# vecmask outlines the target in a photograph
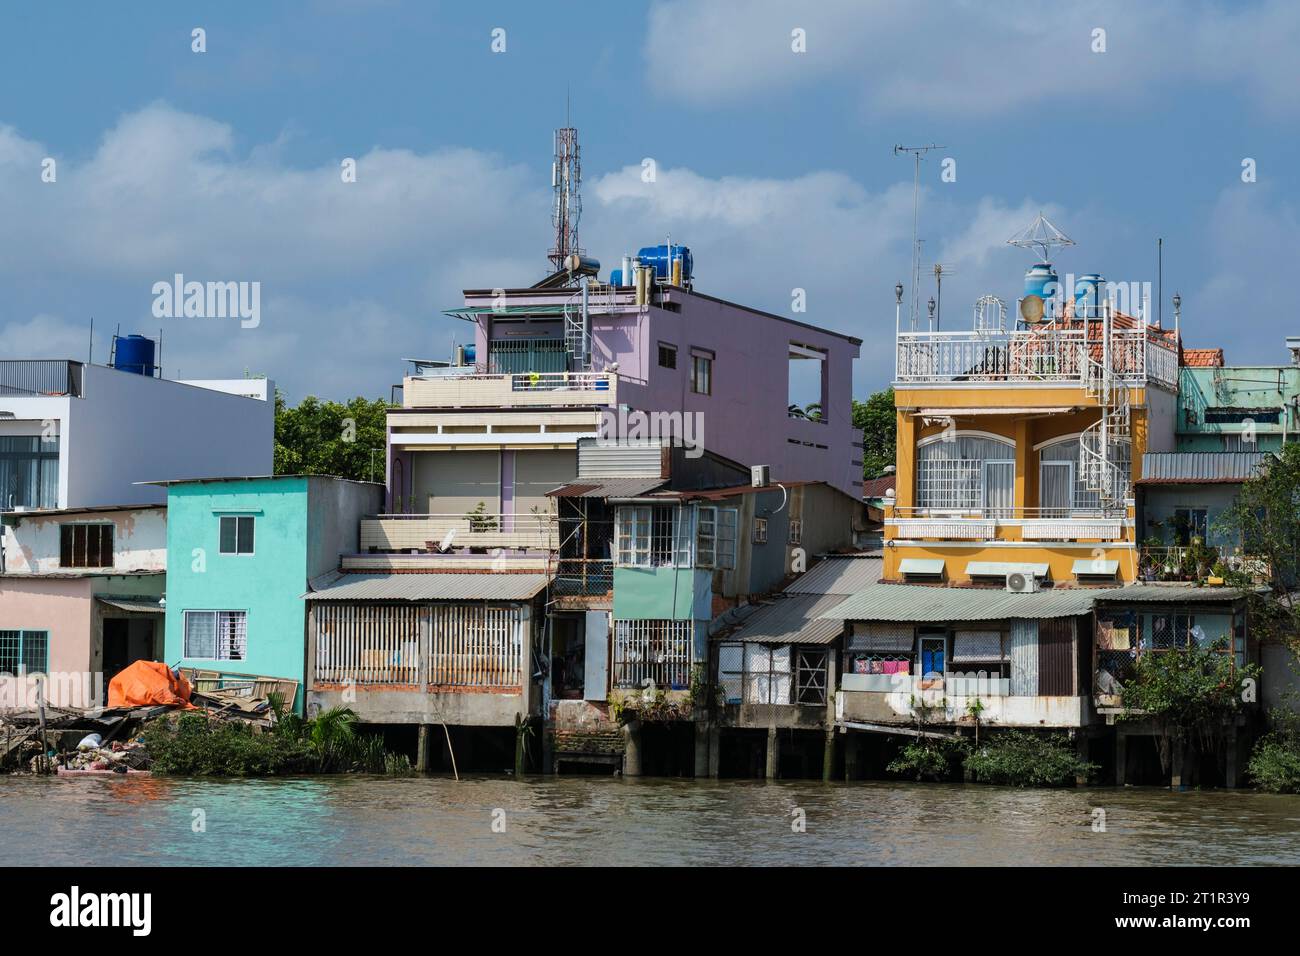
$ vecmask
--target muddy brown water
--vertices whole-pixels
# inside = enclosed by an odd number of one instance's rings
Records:
[[[570,777],[528,778],[324,777],[253,780],[170,779],[158,777],[70,779],[0,776],[0,830],[10,860],[20,865],[232,864],[237,865],[782,865],[1187,865],[1300,864],[1300,798],[1243,791],[1172,792],[1156,789],[1017,790],[973,785],[728,781]]]

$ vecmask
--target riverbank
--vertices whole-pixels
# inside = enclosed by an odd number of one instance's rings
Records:
[[[983,785],[796,781],[727,781],[574,777],[389,777],[349,775],[258,779],[0,777],[0,804],[8,851],[25,865],[597,865],[1163,865],[1294,865],[1300,862],[1300,798],[1239,791],[1174,792],[1151,788],[1024,790]]]

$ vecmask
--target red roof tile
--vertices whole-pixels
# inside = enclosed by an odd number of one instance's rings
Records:
[[[1181,364],[1186,367],[1224,367],[1224,353],[1222,348],[1200,348],[1196,349],[1183,349]]]

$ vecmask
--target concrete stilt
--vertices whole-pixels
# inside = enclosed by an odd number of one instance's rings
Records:
[[[1175,738],[1171,743],[1171,789],[1179,790],[1183,788],[1185,744],[1181,739]]]
[[[1230,789],[1237,788],[1238,764],[1238,734],[1235,724],[1228,732],[1226,744],[1225,786]]]
[[[857,735],[851,733],[846,735],[845,744],[845,758],[844,762],[845,772],[845,781],[851,781],[857,779],[860,746],[861,742]]]
[[[625,745],[623,768],[624,776],[640,776],[642,771],[641,722],[637,721],[631,721],[624,727]]]
[[[1083,733],[1079,733],[1075,742],[1076,752],[1080,759],[1086,761],[1089,756],[1089,737]],[[1086,787],[1088,783],[1088,774],[1084,772],[1076,775],[1075,781],[1076,787]]]
[[[835,732],[833,728],[825,732],[822,778],[823,782],[829,782],[832,778],[835,759],[836,746]]]
[[[710,778],[717,779],[720,775],[720,725],[714,722],[709,725],[709,761],[708,772]]]
[[[514,764],[514,770],[516,777],[521,777],[525,771],[527,721],[518,713],[516,719],[516,730]]]
[[[1115,758],[1115,786],[1125,786],[1127,778],[1127,745],[1128,735],[1117,730],[1116,735]]]
[[[419,724],[417,738],[417,750],[416,771],[421,772],[428,772],[430,768],[429,751],[431,724]]]
[[[694,725],[694,777],[698,779],[709,776],[711,724],[706,721],[697,721]]]
[[[765,779],[772,780],[777,778],[779,770],[779,739],[777,730],[775,726],[768,727],[765,774]]]
[[[546,774],[553,774],[557,772],[554,756],[554,738],[555,734],[553,725],[544,725],[542,732],[542,772]]]

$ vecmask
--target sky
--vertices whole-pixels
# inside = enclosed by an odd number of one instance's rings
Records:
[[[895,282],[910,283],[914,164],[892,147],[937,143],[920,170],[921,304],[933,294],[932,265],[944,265],[942,328],[969,328],[976,298],[990,292],[1013,304],[1033,256],[1005,243],[1041,211],[1077,243],[1054,257],[1058,271],[1157,285],[1157,238],[1163,237],[1163,318],[1172,324],[1172,293],[1180,292],[1185,344],[1224,347],[1230,364],[1286,362],[1285,337],[1300,330],[1285,301],[1300,240],[1296,174],[1300,158],[1300,4],[1289,2],[942,2],[666,0],[648,3],[455,3],[348,0],[263,4],[144,2],[0,6],[0,358],[106,358],[112,330],[162,336],[164,374],[176,378],[272,377],[290,398],[388,397],[410,358],[446,358],[473,328],[441,313],[462,303],[461,289],[528,286],[548,271],[552,131],[569,117],[582,142],[582,245],[609,270],[625,254],[669,237],[693,249],[697,290],[863,338],[854,389],[860,399],[890,381]],[[259,320],[155,315],[155,285],[180,273],[189,282],[260,282]],[[355,182],[344,182],[344,161],[355,160]]]

